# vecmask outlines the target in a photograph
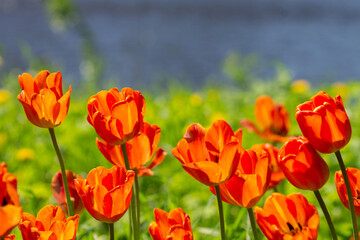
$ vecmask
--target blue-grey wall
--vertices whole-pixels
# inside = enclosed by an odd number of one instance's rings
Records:
[[[146,84],[164,75],[195,82],[202,83],[208,76],[213,75],[224,78],[221,73],[221,65],[229,52],[234,51],[244,54],[256,53],[263,62],[269,65],[274,60],[280,60],[292,71],[294,78],[305,78],[313,82],[346,80],[352,78],[360,78],[360,13],[360,1],[355,0],[341,1],[317,0],[250,0],[236,1],[196,0],[79,0],[75,2],[85,21],[92,31],[96,48],[106,62],[105,69],[105,76],[120,79],[123,84]],[[50,27],[48,16],[43,6],[37,0],[0,0],[0,42],[5,48],[5,68],[17,67],[26,68],[19,49],[19,43],[28,43],[36,56],[44,56],[54,60],[63,70],[63,74],[74,79],[80,75],[80,38],[77,31],[71,28],[64,31],[56,31]]]

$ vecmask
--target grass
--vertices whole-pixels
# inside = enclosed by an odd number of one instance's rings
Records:
[[[358,153],[354,150],[360,148],[360,106],[359,101],[360,83],[352,82],[341,85],[315,87],[302,92],[293,88],[288,72],[284,69],[280,69],[276,77],[271,81],[255,80],[246,84],[239,83],[232,86],[206,86],[196,91],[191,90],[176,82],[171,82],[167,88],[154,90],[138,89],[144,94],[146,101],[145,121],[159,126],[162,131],[160,146],[164,148],[168,154],[163,163],[155,169],[155,176],[140,178],[141,222],[141,239],[151,239],[147,229],[150,222],[154,220],[153,209],[160,208],[168,211],[179,206],[190,216],[195,239],[219,239],[218,211],[215,197],[206,187],[189,176],[182,168],[180,163],[171,154],[171,150],[183,136],[188,125],[197,122],[208,128],[215,119],[225,119],[236,131],[239,127],[239,119],[254,119],[254,105],[256,97],[265,94],[272,96],[276,102],[283,102],[291,115],[291,135],[301,135],[294,116],[295,107],[305,101],[320,90],[324,90],[334,97],[338,92],[342,95],[353,129],[352,139],[342,152],[347,167],[358,167]],[[9,171],[17,176],[19,193],[24,211],[36,215],[39,209],[48,204],[56,204],[51,192],[50,184],[52,176],[60,169],[55,154],[48,131],[34,126],[27,120],[21,105],[15,98],[20,91],[15,74],[4,75],[4,91],[0,91],[0,160],[7,163]],[[100,166],[110,167],[111,165],[101,154],[95,145],[96,132],[86,119],[87,113],[87,99],[101,89],[97,89],[93,92],[79,88],[72,92],[69,113],[63,124],[55,128],[56,135],[68,169],[84,176],[93,168]],[[339,238],[350,238],[352,231],[350,213],[342,204],[338,198],[334,184],[334,173],[339,169],[334,155],[323,155],[331,170],[330,179],[321,191],[334,222]],[[228,239],[252,239],[250,226],[246,209],[224,203],[224,212]],[[81,215],[77,239],[108,239],[107,226],[92,219],[85,210]],[[298,190],[285,180],[278,188],[281,193],[302,192],[310,202],[317,207],[320,215],[319,239],[330,239],[330,232],[313,192]],[[116,239],[127,239],[129,227],[128,218],[126,214],[115,226]],[[244,130],[243,147],[249,148],[254,144],[264,142],[255,135]],[[270,190],[257,205],[262,206]],[[14,233],[20,238],[20,232],[17,228]],[[64,79],[64,90],[67,84]]]

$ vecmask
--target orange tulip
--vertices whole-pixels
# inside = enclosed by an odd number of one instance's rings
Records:
[[[355,214],[360,217],[360,203],[358,199],[360,199],[360,170],[355,168],[347,168],[346,171],[349,179],[351,191],[352,193],[355,210]],[[343,176],[340,170],[335,173],[335,185],[340,199],[344,206],[349,209],[348,195],[347,194]]]
[[[166,152],[161,148],[156,149],[160,138],[161,132],[160,128],[155,125],[151,125],[144,121],[143,127],[140,132],[140,134],[135,137],[127,142],[126,143],[126,147],[129,161],[130,165],[130,169],[138,171],[138,176],[145,176],[154,175],[151,169],[160,164],[166,156]],[[120,145],[116,145],[114,146],[107,143],[96,138],[96,143],[99,149],[108,161],[117,166],[125,167],[122,150]],[[151,159],[155,152],[155,157],[148,167],[145,166]]]
[[[17,191],[17,181],[15,176],[7,171],[7,167],[4,162],[0,164],[0,238],[7,236],[11,231],[20,221],[22,213],[22,209],[19,203],[19,197]]]
[[[143,125],[143,119],[145,112],[145,101],[142,95],[139,91],[135,91],[130,88],[123,88],[120,93],[117,88],[113,88],[108,91],[101,91],[95,95],[90,97],[88,104],[88,121],[95,129],[98,135],[109,144],[114,145],[120,145],[128,141],[134,137],[137,136]]]
[[[59,171],[53,176],[52,180],[51,185],[53,195],[57,203],[61,208],[66,215],[68,212],[67,203],[66,199],[64,186],[63,184],[62,175],[61,171]],[[66,175],[68,183],[70,195],[71,196],[74,207],[75,214],[79,214],[82,212],[83,208],[83,204],[75,188],[74,183],[74,179],[79,178],[83,178],[83,177],[72,172],[68,170],[66,170]]]
[[[287,196],[279,193],[272,193],[266,200],[263,209],[256,206],[254,210],[257,223],[264,235],[270,240],[291,240],[289,239],[315,240],[317,237],[319,222],[319,215],[314,205],[310,204],[302,194],[291,194]]]
[[[298,137],[298,138],[290,140],[286,142],[279,152],[279,164],[289,182],[298,188],[305,190],[313,190],[311,191],[319,190],[327,181],[329,177],[330,171],[328,166],[324,160],[312,146],[306,138],[302,137]]]
[[[290,138],[286,137],[290,127],[290,123],[289,116],[288,112],[282,104],[275,104],[272,98],[266,95],[264,95],[257,98],[255,105],[255,117],[262,130],[259,130],[253,122],[249,120],[241,120],[240,124],[250,132],[254,132],[261,138],[271,142],[285,142]]]
[[[29,73],[24,73],[20,76],[18,78],[19,83],[22,90],[17,98],[22,104],[28,119],[31,123],[39,127],[46,128],[53,128],[59,125],[64,121],[69,109],[70,100],[71,86],[69,86],[69,90],[63,96],[62,85],[62,77],[60,72],[50,74],[48,71],[42,71],[33,78]]]
[[[219,120],[214,122],[208,131],[199,124],[193,124],[189,126],[185,135],[184,138],[179,141],[176,147],[172,150],[172,154],[181,162],[184,169],[187,172],[194,178],[204,184],[210,186],[214,186],[222,183],[226,181],[235,173],[240,158],[242,131],[239,129],[235,134],[230,126],[223,120]]]
[[[247,208],[252,208],[260,199],[265,193],[268,188],[270,181],[271,172],[269,166],[269,156],[265,152],[261,153],[257,153],[252,150],[246,150],[241,156],[239,164],[235,173],[228,181],[224,183],[219,185],[222,200],[230,204]],[[215,194],[215,187],[210,187],[210,191]]]
[[[15,235],[13,234],[11,234],[7,236],[3,239],[6,240],[14,240],[15,239]]]
[[[306,102],[297,106],[295,116],[303,135],[308,139],[315,149],[322,153],[332,153],[337,151],[344,147],[349,141],[351,137],[351,126],[341,98],[338,94],[334,99],[324,92],[322,91],[311,98],[311,101]]]
[[[181,208],[177,208],[172,210],[168,213],[160,209],[154,209],[155,222],[151,222],[149,226],[149,230],[150,234],[154,240],[192,240],[193,236],[191,226],[190,218]]]
[[[74,240],[76,236],[79,220],[79,215],[72,216],[66,219],[66,218],[62,210],[58,206],[48,205],[39,211],[36,217],[28,213],[24,213],[21,220],[19,226],[23,239],[24,240],[39,240],[37,239],[46,240]]]
[[[76,189],[87,211],[98,221],[109,223],[113,223],[119,220],[124,215],[130,204],[132,193],[132,187],[135,175],[133,171],[128,171],[122,167],[114,166],[108,170],[104,167],[98,167],[90,171],[86,179],[75,179],[74,181]]]
[[[251,147],[251,149],[259,153],[263,151],[265,151],[268,155],[270,160],[269,165],[271,173],[270,183],[268,189],[272,188],[278,185],[285,177],[285,176],[278,163],[278,148],[274,146],[269,143],[264,143],[266,144],[256,144]]]

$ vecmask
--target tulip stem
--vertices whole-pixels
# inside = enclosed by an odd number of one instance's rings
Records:
[[[110,223],[108,224],[109,226],[109,232],[110,240],[114,240],[115,239],[114,236],[114,223]]]
[[[248,212],[248,213],[250,220],[251,225],[254,238],[254,240],[258,240],[259,239],[257,234],[256,223],[253,210],[252,208],[247,208]]]
[[[137,228],[139,231],[140,233],[140,206],[139,189],[138,172],[139,171],[135,170],[135,184],[136,206],[136,212],[137,216],[136,214],[137,224]]]
[[[69,188],[66,175],[66,171],[63,159],[59,148],[57,142],[54,130],[53,128],[49,128],[49,132],[52,140],[53,145],[59,161],[61,169],[63,184],[65,190],[65,194],[67,203],[68,211],[68,216],[73,216],[74,214],[74,208],[73,203],[70,196]]]
[[[353,232],[354,240],[359,240],[358,231],[357,221],[354,209],[354,205],[352,193],[348,177],[347,173],[341,154],[339,150],[335,152],[343,177],[346,188],[347,194],[348,196],[349,206],[351,213],[352,220],[353,226]]]
[[[137,223],[136,206],[135,199],[134,195],[136,195],[136,191],[137,190],[133,191],[130,206],[131,210],[130,217],[133,231],[134,235],[134,240],[138,240],[139,239],[139,235],[140,229],[137,228]],[[124,142],[121,146],[122,151],[125,165],[127,170],[130,170],[130,166],[127,153],[126,145]],[[135,194],[134,193],[135,191]]]
[[[332,237],[333,240],[337,240],[338,239],[337,236],[332,220],[330,215],[325,204],[321,195],[319,191],[320,190],[316,190],[314,191],[313,191],[321,207],[328,224]]]
[[[221,236],[221,240],[226,240],[225,227],[224,219],[223,208],[221,196],[220,191],[219,185],[216,185],[215,188],[217,198],[219,214],[220,222]]]
[[[133,231],[132,226],[133,228],[132,223],[133,223],[132,220],[132,211],[128,211],[129,213],[129,226],[130,224],[129,233],[129,240],[131,240],[133,237],[133,232],[132,229]]]

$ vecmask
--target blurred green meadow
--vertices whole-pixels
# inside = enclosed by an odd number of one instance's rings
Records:
[[[277,66],[274,77],[267,79],[262,79],[253,75],[230,55],[224,66],[225,73],[233,80],[230,85],[210,84],[193,91],[176,80],[169,81],[165,87],[136,88],[145,95],[146,105],[145,121],[159,126],[162,132],[159,144],[168,154],[162,164],[154,169],[154,177],[140,177],[141,222],[141,239],[151,239],[147,229],[150,222],[154,221],[153,208],[159,208],[168,211],[179,206],[190,216],[195,239],[219,239],[218,209],[215,197],[206,186],[195,180],[183,170],[179,161],[172,156],[171,150],[183,136],[188,125],[197,122],[208,128],[216,119],[224,119],[236,130],[240,128],[239,120],[247,118],[254,120],[254,104],[257,97],[264,94],[270,95],[275,101],[284,103],[290,114],[291,120],[290,135],[296,136],[301,134],[294,117],[295,107],[323,89],[333,97],[337,94],[341,94],[352,125],[352,140],[342,151],[346,167],[359,167],[357,151],[360,147],[360,83],[353,81],[317,86],[309,86],[300,81],[294,82],[288,70],[282,65]],[[1,75],[0,106],[0,160],[7,163],[9,171],[17,176],[21,205],[26,212],[36,215],[39,209],[48,204],[56,204],[51,192],[50,182],[54,174],[60,169],[48,130],[36,127],[28,121],[21,105],[16,98],[20,91],[16,77],[23,72],[14,70]],[[69,112],[63,124],[54,129],[68,169],[84,176],[93,168],[100,166],[110,167],[111,165],[102,155],[95,144],[96,132],[87,121],[87,101],[89,97],[103,89],[87,83],[72,90]],[[334,184],[334,173],[339,169],[334,155],[323,155],[331,170],[331,174],[328,183],[320,190],[331,214],[340,239],[348,239],[352,233],[350,213],[342,204],[338,197]],[[246,209],[224,203],[226,230],[228,239],[253,239]],[[93,220],[85,210],[80,216],[80,222],[77,240],[98,239],[108,239],[107,225]],[[317,206],[320,216],[319,239],[330,239],[330,232],[313,192],[298,190],[285,180],[278,187],[278,191],[285,194],[300,192],[304,194],[309,202]],[[127,239],[129,228],[127,213],[115,225],[116,239]],[[243,147],[249,149],[253,144],[265,142],[254,134],[244,130]],[[273,190],[269,190],[257,205],[262,207],[266,198]],[[65,92],[69,85],[68,79],[63,79],[63,88]],[[106,90],[112,87],[126,87],[110,83]],[[16,236],[20,239],[20,231],[15,229]],[[36,74],[34,69],[29,73]]]

